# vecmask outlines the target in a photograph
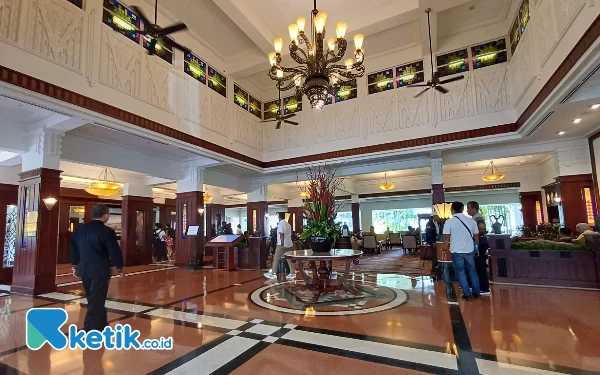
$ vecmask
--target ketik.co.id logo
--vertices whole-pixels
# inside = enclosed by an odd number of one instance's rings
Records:
[[[26,329],[26,343],[29,349],[38,350],[46,343],[58,351],[66,348],[73,349],[87,349],[96,350],[101,348],[123,350],[171,350],[173,342],[172,337],[156,339],[147,339],[140,343],[138,330],[132,330],[129,324],[122,325],[118,323],[114,328],[106,327],[102,332],[95,330],[87,332],[77,329],[76,325],[70,324],[68,331],[68,337],[60,330],[67,320],[68,316],[64,309],[56,308],[33,308],[28,311],[26,317],[27,322]]]

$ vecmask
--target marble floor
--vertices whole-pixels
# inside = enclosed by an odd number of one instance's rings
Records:
[[[267,281],[259,271],[224,272],[207,269],[195,271],[169,266],[145,266],[133,271],[123,279],[111,279],[106,306],[110,325],[127,324],[140,331],[142,338],[173,337],[173,350],[150,351],[86,350],[54,350],[48,344],[36,351],[27,349],[25,340],[26,312],[33,307],[61,307],[68,312],[68,323],[82,327],[87,304],[81,284],[75,277],[57,276],[57,292],[34,297],[12,294],[6,288],[0,289],[0,374],[313,374],[318,373],[371,374],[482,374],[486,375],[517,374],[600,374],[600,291],[592,291],[500,285],[492,285],[492,295],[468,303],[456,298],[460,293],[457,285],[450,286],[426,276],[414,277],[390,274],[355,275],[353,282],[356,293],[339,292],[321,296],[307,304],[303,283]]]

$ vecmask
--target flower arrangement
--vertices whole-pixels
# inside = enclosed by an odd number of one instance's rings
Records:
[[[342,205],[336,206],[335,201],[335,193],[342,184],[344,179],[334,176],[337,171],[337,167],[332,170],[325,165],[310,166],[307,175],[309,180],[307,190],[309,197],[304,200],[303,212],[307,222],[300,237],[303,239],[309,239],[311,243],[331,243],[333,239],[338,238],[341,233],[341,223],[335,221],[339,209]],[[311,246],[315,251],[314,246]]]

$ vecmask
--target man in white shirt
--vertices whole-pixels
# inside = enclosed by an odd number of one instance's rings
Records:
[[[270,278],[275,278],[278,270],[280,257],[286,252],[293,250],[293,244],[291,236],[292,232],[291,226],[285,219],[285,213],[283,212],[278,213],[279,221],[277,228],[277,245],[273,261],[271,272],[265,273],[265,277]],[[295,267],[293,263],[287,260],[290,269],[290,273],[286,278],[290,280],[295,278]]]
[[[460,202],[453,202],[451,209],[453,216],[451,219],[447,220],[443,228],[444,240],[443,248],[444,252],[450,250],[453,264],[456,276],[464,293],[462,298],[470,302],[473,297],[480,298],[479,279],[475,267],[475,249],[474,244],[479,243],[479,233],[477,224],[474,220],[463,214],[464,204]],[[466,271],[469,275],[469,280],[467,280]]]
[[[242,232],[241,226],[242,225],[238,224],[236,230],[236,234],[241,235],[243,235],[243,230]]]

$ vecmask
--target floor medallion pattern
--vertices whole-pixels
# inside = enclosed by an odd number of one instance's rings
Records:
[[[333,316],[365,314],[388,310],[402,305],[408,301],[408,294],[401,289],[379,285],[375,283],[364,281],[355,281],[351,283],[353,292],[342,290],[319,294],[308,288],[304,282],[292,281],[279,283],[270,283],[252,292],[250,299],[257,305],[264,308],[281,312],[308,316],[325,315]]]

